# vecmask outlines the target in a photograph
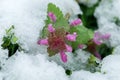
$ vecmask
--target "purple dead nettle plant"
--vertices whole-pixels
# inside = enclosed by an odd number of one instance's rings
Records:
[[[80,38],[80,35],[81,35],[85,34],[85,31],[83,34],[76,34],[80,32],[76,32],[76,30],[72,31],[72,33],[70,32],[69,31],[75,29],[77,29],[79,24],[82,22],[80,19],[76,19],[70,22],[69,26],[68,26],[70,29],[71,30],[67,31],[63,28],[67,26],[57,27],[59,26],[56,27],[55,24],[57,22],[57,18],[55,14],[51,12],[50,13],[49,11],[48,16],[51,22],[47,25],[47,31],[48,33],[47,38],[43,38],[39,40],[38,39],[38,44],[40,45],[44,45],[48,46],[47,51],[49,54],[49,56],[52,56],[58,53],[60,54],[61,59],[64,63],[67,62],[67,54],[66,56],[65,52],[72,52],[73,50],[80,49],[86,50],[93,54],[93,55],[99,59],[101,59],[101,56],[97,50],[97,47],[101,45],[101,43],[102,45],[104,41],[109,39],[110,38],[110,34],[105,34],[103,35],[99,32],[95,32],[93,38],[92,38],[85,43],[83,42],[80,44],[78,43],[78,47],[77,48],[73,48],[74,46],[70,44],[69,45],[69,41],[71,44],[71,41],[74,45],[74,41],[75,42],[79,42],[80,41],[76,39],[78,38],[79,39],[81,39],[83,38]],[[86,35],[87,34],[89,34],[87,32],[86,30]],[[87,36],[85,36],[86,37],[88,36],[88,37],[90,36],[88,35]],[[84,30],[85,30],[87,29],[82,29]],[[83,28],[79,28],[81,29]],[[79,38],[77,37],[79,36]],[[83,36],[81,36],[83,37],[85,37]],[[87,38],[84,39],[85,40]]]
[[[73,34],[69,34],[71,33],[65,31],[64,28],[57,28],[55,29],[52,23],[50,24],[48,24],[48,31],[49,33],[47,38],[45,39],[40,39],[38,42],[39,45],[47,45],[48,47],[48,53],[52,51],[52,52],[59,53],[60,53],[61,59],[64,63],[67,62],[67,54],[66,56],[65,52],[72,52],[72,47],[66,43],[69,41],[74,41],[72,42],[76,41],[77,34],[75,31]],[[57,18],[56,17],[54,13],[50,12],[49,11],[48,16],[53,23],[55,23]],[[70,23],[70,26],[75,26],[80,24],[81,22],[81,20],[79,19],[77,19],[73,21]]]
[[[97,45],[101,45],[102,44],[104,40],[108,40],[109,39],[111,35],[109,34],[108,33],[103,35],[99,32],[95,32],[93,40],[93,42],[97,44]]]
[[[87,48],[89,52],[94,53],[92,54],[101,60],[101,56],[99,52],[98,52],[96,48],[98,47],[96,46],[101,46],[99,45],[103,44],[104,41],[109,39],[111,35],[109,34],[108,33],[103,35],[99,32],[95,32],[94,35],[93,39],[88,43]]]

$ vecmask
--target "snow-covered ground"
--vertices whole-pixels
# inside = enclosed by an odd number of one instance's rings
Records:
[[[90,54],[87,52],[80,50],[76,51],[76,52],[78,56],[74,58],[72,53],[67,53],[69,59],[67,63],[63,63],[60,59],[58,54],[50,58],[48,56],[46,49],[46,47],[40,46],[37,45],[37,41],[39,37],[41,31],[45,24],[44,21],[46,19],[47,11],[47,5],[50,1],[51,2],[55,4],[61,9],[65,16],[66,13],[70,13],[72,17],[70,18],[76,18],[77,14],[82,14],[82,12],[76,1],[72,0],[30,0],[0,0],[0,44],[2,44],[2,39],[5,34],[5,29],[7,29],[12,25],[16,26],[15,27],[15,34],[19,39],[19,43],[20,43],[22,48],[23,48],[28,52],[18,52],[14,55],[8,59],[6,59],[7,57],[7,50],[3,50],[1,46],[0,47],[0,80],[120,80],[120,52],[119,54],[120,50],[119,51],[120,45],[120,39],[119,35],[120,31],[120,27],[119,23],[120,17],[120,13],[119,9],[120,5],[120,0],[103,0],[97,8],[95,12],[95,18],[96,16],[98,22],[99,28],[98,30],[103,33],[110,33],[111,37],[109,42],[110,46],[115,47],[114,51],[113,49],[113,54],[106,57],[102,60],[100,72],[91,73],[90,71],[86,71],[84,68],[84,64],[85,66],[88,58],[89,58]],[[91,6],[95,4],[99,0],[80,0],[81,2],[82,3],[90,7]],[[65,74],[65,69],[69,69],[73,70],[71,77]],[[118,22],[116,25],[116,16],[118,19],[117,18]],[[85,70],[79,70],[83,68]]]
[[[3,75],[5,80],[49,80],[47,79],[52,80],[68,80],[68,78],[64,72],[64,69],[60,66],[58,65],[54,62],[50,62],[44,57],[46,56],[41,54],[37,55],[30,55],[23,53],[18,53],[16,54],[18,55],[14,56],[5,63],[7,65],[3,66],[2,72],[5,74]]]

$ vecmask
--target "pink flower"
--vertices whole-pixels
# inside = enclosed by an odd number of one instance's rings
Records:
[[[102,43],[102,38],[100,33],[99,32],[95,32],[94,36],[93,41],[94,42],[98,45],[101,45]]]
[[[55,28],[53,28],[52,24],[49,24],[48,27],[48,31],[50,32],[54,32],[55,30]]]
[[[100,45],[102,44],[102,40],[99,40],[94,38],[93,40],[95,44]]]
[[[105,34],[103,35],[98,32],[95,32],[93,40],[94,43],[98,45],[101,45],[103,41],[109,39],[110,38],[110,34]]]
[[[66,36],[67,40],[72,41],[76,41],[76,40],[77,35],[75,31],[73,34],[69,34]]]
[[[109,34],[104,34],[103,36],[102,34],[102,39],[106,40],[110,38],[111,35]]]
[[[67,61],[67,56],[64,51],[62,51],[60,53],[61,59],[65,64]]]
[[[48,36],[48,40],[49,48],[54,51],[56,52],[57,50],[57,52],[61,51],[65,51],[66,49],[66,45],[65,47],[66,43],[65,44],[66,36],[65,38],[66,35],[64,29],[56,29],[53,33],[49,33]]]
[[[61,28],[57,29],[53,32],[48,34],[48,45],[49,47],[47,48],[56,53],[60,53],[62,61],[65,62],[67,62],[67,54],[66,56],[65,52],[72,52],[72,47],[66,44],[66,33],[64,29],[65,28]],[[73,34],[76,35],[76,33]],[[48,53],[50,52],[49,50]]]
[[[80,24],[81,22],[81,20],[79,19],[77,19],[73,21],[69,24],[72,26],[76,26]]]
[[[48,39],[40,39],[37,43],[40,45],[48,45]]]
[[[51,21],[56,22],[56,17],[54,13],[50,12],[49,11],[48,15],[51,20]]]
[[[72,52],[72,47],[66,44],[66,51],[68,52]]]

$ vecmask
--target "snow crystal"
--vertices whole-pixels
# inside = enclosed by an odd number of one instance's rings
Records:
[[[3,76],[5,80],[68,80],[68,78],[65,73],[65,70],[61,67],[57,65],[57,64],[53,62],[49,62],[45,57],[46,56],[41,54],[37,55],[29,55],[22,52],[18,52],[17,54],[8,59],[8,60],[5,64],[2,69],[2,71],[4,74]]]

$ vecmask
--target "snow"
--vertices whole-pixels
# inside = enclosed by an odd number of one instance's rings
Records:
[[[0,80],[2,80],[2,73],[0,73]]]
[[[112,53],[115,55],[120,55],[120,45],[116,47],[115,47]]]
[[[2,65],[6,62],[6,58],[8,58],[7,55],[8,55],[7,50],[3,50],[0,46],[0,69]]]
[[[2,73],[3,71],[5,75],[3,76],[5,80],[68,80],[68,78],[65,73],[65,71],[62,67],[58,65],[54,62],[50,62],[44,57],[46,56],[41,54],[35,55],[29,55],[22,52],[18,52],[17,54],[8,59],[8,61],[4,64],[7,64],[3,66]]]
[[[104,75],[96,72],[97,73],[90,73],[89,71],[85,71],[81,70],[82,71],[75,71],[71,76],[71,80],[108,80]]]
[[[120,72],[120,67],[116,68],[116,66],[120,66],[120,61],[119,63],[120,55],[109,55],[111,56],[107,56],[106,59],[105,57],[102,63],[102,66],[101,71],[107,73]],[[114,64],[114,65],[113,66],[113,64]]]
[[[92,72],[82,70],[78,71],[74,71],[72,75],[71,76],[71,80],[120,80],[120,75],[119,77],[120,71],[120,66],[119,68],[120,64],[120,61],[119,63],[120,59],[120,55],[110,55],[106,57],[105,57],[102,62],[101,64],[102,64],[101,68],[101,72],[90,73]]]
[[[120,59],[120,55],[112,55],[108,56],[105,58],[104,59],[102,62],[101,72],[105,74],[104,75],[109,79],[107,80],[120,80],[120,66],[119,68],[120,64],[120,61],[119,63]]]

